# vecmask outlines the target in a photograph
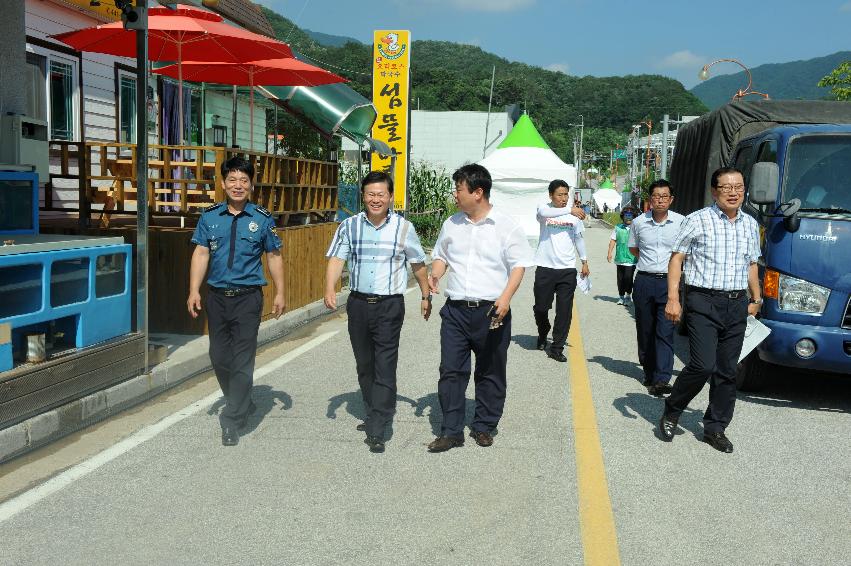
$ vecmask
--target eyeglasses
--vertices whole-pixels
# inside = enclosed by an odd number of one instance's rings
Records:
[[[650,197],[652,200],[665,201],[669,200],[671,199],[671,195],[653,195]]]
[[[733,185],[727,184],[729,185],[720,185],[716,187],[720,192],[725,194],[736,193],[744,193],[746,187],[742,184]]]

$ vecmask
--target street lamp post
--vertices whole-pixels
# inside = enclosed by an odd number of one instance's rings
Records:
[[[583,184],[582,165],[583,144],[584,132],[584,116],[580,115],[581,120],[579,124],[568,124],[568,126],[575,127],[580,127],[579,153],[577,157],[575,149],[574,152],[575,160],[577,165],[578,177],[578,188],[582,188]]]
[[[766,100],[770,98],[768,94],[761,92],[752,90],[752,77],[749,68],[736,59],[728,58],[719,59],[703,66],[698,75],[699,80],[703,81],[709,79],[709,68],[714,65],[721,62],[729,62],[734,63],[742,67],[746,74],[748,82],[744,89],[739,89],[733,96],[731,101],[735,101],[750,95],[756,95],[761,96]]]

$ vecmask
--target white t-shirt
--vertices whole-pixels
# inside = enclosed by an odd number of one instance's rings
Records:
[[[580,259],[586,259],[582,235],[584,231],[584,224],[582,220],[570,213],[570,208],[554,208],[550,202],[538,206],[537,217],[540,224],[540,236],[535,258],[536,265],[556,269],[567,269],[576,268],[577,249],[580,255]]]

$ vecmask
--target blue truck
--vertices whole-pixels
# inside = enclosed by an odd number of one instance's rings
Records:
[[[769,370],[774,366],[851,375],[851,101],[734,101],[679,128],[670,177],[676,196],[674,209],[686,214],[712,203],[708,179],[716,168],[730,165],[743,171],[747,192],[743,210],[759,222],[762,247],[760,273],[765,301],[760,319],[772,332],[739,366],[737,385],[742,390],[758,390],[776,373]]]

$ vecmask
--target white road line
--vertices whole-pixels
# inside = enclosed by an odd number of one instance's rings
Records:
[[[147,441],[155,437],[175,424],[207,408],[222,396],[216,392],[184,408],[156,423],[148,426],[90,458],[72,467],[41,485],[27,491],[12,499],[0,504],[0,524],[47,497]],[[255,370],[254,378],[258,380],[274,372],[306,352],[327,341],[340,331],[334,331],[320,335],[273,361]]]

